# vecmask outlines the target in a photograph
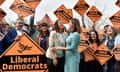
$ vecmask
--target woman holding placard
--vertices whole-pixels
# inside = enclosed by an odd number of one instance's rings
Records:
[[[107,24],[104,28],[105,30],[103,31],[107,34],[106,35],[105,45],[111,50],[118,44],[120,43],[120,35],[117,35],[116,31],[115,30],[112,26],[108,25]],[[119,69],[116,65],[118,64],[115,64],[116,62],[114,57],[112,57],[105,65],[107,68],[107,72],[115,72],[113,71],[118,72],[120,72],[120,71],[117,70],[117,67]],[[115,67],[115,68],[114,69],[114,67]]]
[[[86,72],[102,72],[102,67],[99,62],[95,59],[94,53],[101,44],[101,42],[98,35],[97,31],[93,29],[92,28],[89,32],[89,41],[88,39],[89,43],[89,48],[86,49],[84,53],[85,58],[86,62],[85,61],[86,67]],[[85,52],[86,52],[86,53],[85,54]],[[88,57],[88,55],[89,55],[89,56]],[[90,57],[91,57],[91,58],[90,59]]]

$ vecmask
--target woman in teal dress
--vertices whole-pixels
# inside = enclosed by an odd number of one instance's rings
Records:
[[[63,71],[68,72],[79,72],[79,65],[80,59],[80,55],[78,51],[78,47],[80,39],[80,32],[81,30],[79,20],[75,18],[74,18],[72,19],[71,19],[69,24],[70,26],[70,34],[66,40],[66,47],[56,47],[56,51],[57,50],[61,49],[59,50],[65,50],[65,70]]]

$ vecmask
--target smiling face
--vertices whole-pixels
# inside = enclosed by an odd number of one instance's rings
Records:
[[[112,35],[113,33],[113,31],[112,26],[111,28],[110,26],[106,28],[106,32],[108,35]]]
[[[58,25],[59,29],[63,29],[64,27],[63,23],[61,22],[63,21],[58,21]]]
[[[92,31],[90,34],[92,40],[96,40],[96,36],[97,37],[95,32]]]
[[[54,30],[57,32],[64,32],[65,27],[64,26],[62,22],[63,21],[57,20],[56,19],[54,26]]]
[[[16,28],[19,30],[21,30],[23,27],[24,22],[20,19],[19,18],[16,22]]]
[[[49,26],[48,25],[47,23],[41,23],[40,26],[41,31],[44,32],[48,31]]]
[[[48,30],[48,27],[44,26],[40,28],[42,29],[41,30],[44,32]]]

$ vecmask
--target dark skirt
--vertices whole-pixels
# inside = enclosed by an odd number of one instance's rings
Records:
[[[49,72],[64,72],[64,66],[65,58],[64,57],[62,58],[57,58],[58,62],[59,63],[55,66],[54,67],[53,60],[51,59],[47,59],[48,69]]]

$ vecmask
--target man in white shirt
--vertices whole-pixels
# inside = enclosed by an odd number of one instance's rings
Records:
[[[5,37],[4,41],[4,45],[5,47],[3,48],[8,48],[14,41],[19,40],[19,39],[23,32],[27,33],[29,36],[29,33],[24,30],[23,29],[23,23],[24,25],[23,19],[19,18],[18,20],[17,18],[15,25],[15,29],[9,30],[9,31]]]

